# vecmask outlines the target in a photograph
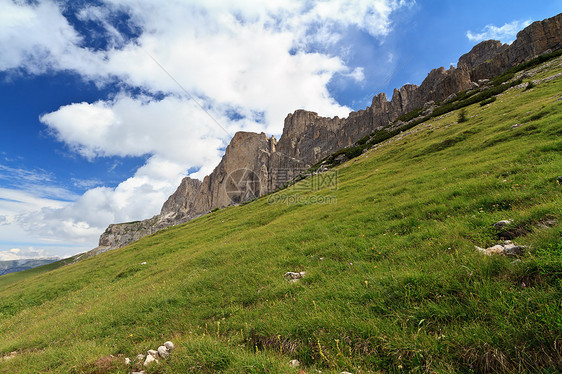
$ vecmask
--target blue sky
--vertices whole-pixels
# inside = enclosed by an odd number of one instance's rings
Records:
[[[336,0],[326,1],[266,0],[223,1],[219,0],[162,2],[157,0],[29,1],[0,0],[0,233],[0,260],[49,256],[67,256],[96,247],[98,237],[109,223],[143,219],[158,213],[163,202],[174,191],[183,176],[203,178],[217,165],[224,149],[235,131],[261,131],[280,137],[285,116],[300,107],[326,116],[343,115],[368,106],[374,94],[385,91],[390,98],[393,89],[408,83],[420,84],[431,69],[456,63],[457,59],[482,40],[495,39],[510,43],[517,32],[531,22],[562,13],[562,1],[477,1]]]

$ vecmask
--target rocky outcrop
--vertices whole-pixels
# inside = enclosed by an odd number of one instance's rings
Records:
[[[562,13],[552,18],[532,24],[517,35],[517,39],[509,46],[497,41],[486,41],[477,45],[469,52],[460,57],[457,68],[451,66],[448,70],[442,67],[432,70],[420,85],[408,84],[394,91],[390,102],[384,93],[375,96],[370,106],[365,109],[350,113],[347,118],[327,118],[310,111],[298,110],[286,117],[282,135],[279,141],[262,133],[237,132],[230,142],[220,163],[202,182],[189,178],[184,178],[177,190],[165,203],[160,214],[145,221],[130,223],[110,225],[100,238],[100,246],[89,253],[96,254],[109,249],[121,247],[163,228],[185,222],[219,208],[241,203],[275,190],[291,180],[298,174],[339,149],[349,146],[368,134],[389,127],[399,116],[423,107],[424,113],[430,113],[438,102],[454,99],[456,93],[478,86],[477,82],[484,82],[513,66],[540,54],[562,47]]]
[[[170,196],[161,209],[160,216],[169,219],[180,220],[184,218],[190,218],[190,214],[193,210],[195,202],[198,196],[202,183],[198,179],[194,179],[187,177],[185,177],[180,184],[176,191]]]
[[[136,241],[142,237],[156,232],[167,226],[159,224],[159,215],[146,220],[126,223],[114,224],[109,225],[105,232],[100,236],[99,245],[97,249],[97,253],[107,250],[121,247]]]
[[[491,78],[500,74],[509,68],[537,56],[557,49],[562,48],[562,13],[551,18],[535,22],[524,29],[517,34],[517,38],[512,44],[484,62],[474,67],[470,70],[470,74],[472,81],[477,81],[483,79]]]
[[[504,50],[509,46],[507,45],[495,40],[488,40],[480,43],[473,47],[471,51],[463,55],[459,58],[457,67],[464,66],[469,70],[489,60]]]
[[[495,254],[507,256],[521,256],[524,252],[526,248],[525,246],[521,246],[513,243],[507,239],[504,243],[498,244],[487,248],[483,248],[476,246],[475,247],[476,250],[481,253],[488,256],[495,255]]]
[[[259,134],[247,132],[237,132],[229,144],[221,161],[211,174],[205,177],[193,206],[193,213],[198,214],[205,213],[215,208],[221,208],[253,199],[269,191],[268,186],[269,174],[272,152],[274,154],[277,142],[274,137],[268,137],[263,133]]]

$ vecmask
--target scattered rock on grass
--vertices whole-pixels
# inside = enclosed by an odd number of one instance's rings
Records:
[[[556,226],[558,223],[559,222],[555,219],[547,219],[542,221],[537,224],[537,227],[543,229],[547,229]]]
[[[284,277],[287,281],[292,282],[297,282],[299,279],[303,278],[306,274],[307,273],[303,271],[301,272],[288,272],[284,274]]]
[[[158,347],[158,350],[148,350],[146,356],[142,354],[137,355],[135,359],[135,366],[142,364],[142,365],[146,367],[154,363],[159,363],[158,358],[162,358],[165,359],[169,356],[171,351],[175,348],[173,343],[170,341],[166,341],[163,345]],[[132,364],[130,359],[126,357],[125,362],[128,366]],[[139,372],[130,372],[130,374],[145,374],[144,370]]]
[[[18,355],[17,351],[14,351],[9,354],[10,355],[4,356],[0,356],[0,360],[8,360],[12,359]]]
[[[146,367],[150,365],[155,362],[158,363],[158,361],[153,355],[149,354],[148,354],[145,361],[143,365]]]
[[[295,368],[300,366],[300,362],[298,360],[294,359],[289,362],[289,366]]]
[[[333,160],[335,164],[340,164],[345,162],[349,160],[349,158],[343,153],[339,155]]]
[[[484,254],[489,256],[494,254],[498,254],[506,256],[518,256],[523,254],[526,246],[520,246],[516,244],[511,242],[510,240],[506,240],[503,244],[499,244],[491,247],[483,248],[476,246],[475,247],[478,251]]]
[[[167,358],[168,357],[170,352],[168,348],[164,346],[160,346],[157,351],[158,351],[159,356],[163,358]]]
[[[175,348],[174,344],[170,341],[168,341],[163,344],[170,352],[175,349]]]
[[[493,227],[498,228],[502,228],[507,226],[513,222],[512,220],[502,220],[493,224]]]

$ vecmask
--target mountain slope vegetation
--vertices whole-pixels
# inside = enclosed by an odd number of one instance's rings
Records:
[[[511,88],[486,105],[476,103],[464,108],[467,121],[459,122],[459,110],[430,119],[375,146],[371,150],[325,174],[318,175],[244,205],[222,209],[179,226],[169,228],[129,245],[74,264],[2,285],[0,289],[0,354],[13,358],[0,360],[0,373],[128,373],[141,367],[126,365],[123,361],[171,339],[177,347],[168,359],[146,369],[148,373],[269,373],[484,372],[554,372],[562,370],[562,184],[562,76],[526,88],[522,85]],[[507,239],[528,247],[520,257],[485,256],[474,248],[490,246]],[[560,57],[538,71],[541,79],[562,72]],[[287,282],[283,276],[286,271],[307,272],[299,282]],[[322,185],[327,176],[337,179],[337,184]],[[494,228],[494,222],[512,220],[503,228]],[[290,359],[299,359],[300,367],[290,368]]]

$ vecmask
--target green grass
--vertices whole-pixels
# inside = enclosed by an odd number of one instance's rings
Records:
[[[457,123],[458,112],[451,112],[422,124],[337,168],[338,186],[317,191],[302,188],[307,181],[241,206],[222,209],[180,226],[169,228],[130,245],[74,264],[13,281],[0,283],[0,353],[19,352],[15,358],[0,362],[0,373],[129,373],[122,357],[133,357],[170,339],[178,346],[169,359],[149,369],[147,373],[297,373],[301,368],[305,373],[376,372],[552,373],[562,371],[562,227],[561,186],[556,181],[562,170],[562,102],[558,100],[562,86],[561,78],[536,85],[532,90],[512,89],[498,95],[496,101],[482,107],[476,103],[466,107],[467,122]],[[530,247],[522,258],[486,257],[475,251],[474,247],[496,244],[504,231],[512,233],[516,242]],[[282,278],[286,271],[307,271],[302,281],[290,285]],[[280,195],[294,198],[295,204],[267,203]],[[508,229],[493,229],[494,221],[513,219]],[[289,359],[299,359],[300,369],[288,368]],[[540,225],[547,220],[559,222],[549,229]],[[312,203],[322,197],[331,203]]]
[[[11,273],[1,276],[0,277],[0,289],[8,285],[22,280],[28,278],[47,272],[54,270],[58,268],[72,263],[78,259],[82,255],[76,255],[69,258],[64,259],[23,271]]]

